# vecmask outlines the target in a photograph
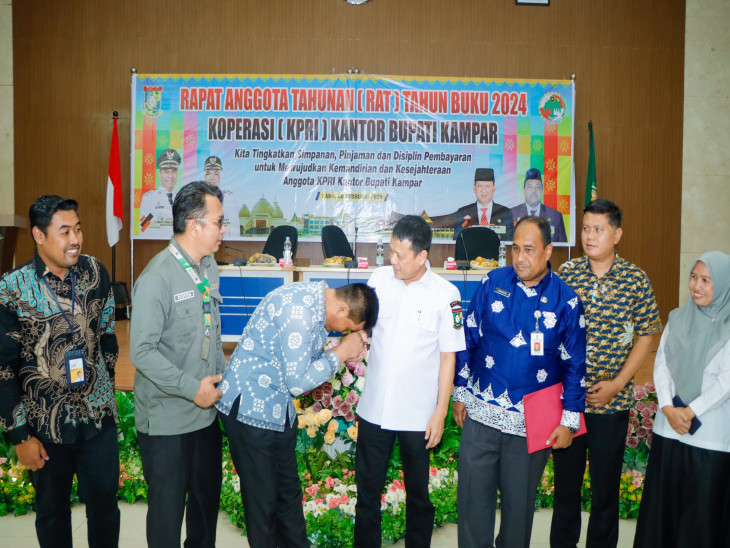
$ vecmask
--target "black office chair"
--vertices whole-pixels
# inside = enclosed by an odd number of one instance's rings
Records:
[[[270,232],[263,249],[263,253],[276,257],[277,261],[283,258],[284,244],[287,236],[289,236],[292,248],[292,258],[296,257],[296,254],[298,242],[298,232],[295,227],[288,225],[281,225],[276,227]]]
[[[354,259],[352,248],[344,232],[339,226],[333,225],[328,225],[323,227],[321,233],[323,254],[325,259],[336,256],[350,257]]]
[[[455,260],[473,260],[480,256],[486,259],[498,260],[500,242],[499,238],[493,230],[485,226],[475,226],[461,231],[457,237],[455,245]]]

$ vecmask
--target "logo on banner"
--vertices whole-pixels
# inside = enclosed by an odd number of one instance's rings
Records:
[[[559,123],[565,115],[567,111],[566,103],[562,96],[555,92],[551,92],[542,97],[539,103],[539,111],[543,119],[550,122]]]
[[[162,86],[143,86],[144,96],[144,109],[143,111],[144,115],[151,117],[157,117],[161,112],[161,96],[163,88]]]

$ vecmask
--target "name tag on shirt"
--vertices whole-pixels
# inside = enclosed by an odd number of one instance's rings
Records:
[[[194,298],[194,291],[190,290],[182,293],[175,294],[174,297],[174,302],[179,302],[187,300]]]
[[[544,356],[544,334],[539,331],[533,331],[531,334],[531,343],[530,341],[531,355],[534,356]]]
[[[69,386],[76,386],[86,384],[87,381],[85,367],[84,351],[79,349],[74,349],[66,352],[64,358],[67,381]]]

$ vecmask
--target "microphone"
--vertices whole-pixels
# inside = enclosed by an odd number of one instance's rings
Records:
[[[237,248],[224,244],[223,247],[229,250],[235,251],[236,252],[245,256],[242,258],[240,258],[234,259],[234,263],[233,261],[234,266],[246,266],[247,264],[247,259],[244,252],[241,250]]]
[[[462,230],[457,238],[457,241],[460,241],[463,248],[465,257],[466,257],[466,261],[457,261],[457,268],[460,270],[467,270],[471,269],[469,255],[464,239],[463,232]]]
[[[354,232],[355,230],[354,239],[354,248],[353,253],[354,257],[350,261],[346,261],[343,266],[346,268],[357,268],[357,238],[358,230],[357,219],[354,222]]]

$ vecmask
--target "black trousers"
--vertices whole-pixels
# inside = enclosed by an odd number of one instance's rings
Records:
[[[259,428],[237,421],[238,399],[228,416],[221,413],[220,416],[227,433],[234,465],[241,481],[241,495],[249,545],[253,548],[298,547],[309,547],[302,503],[303,494],[299,477],[295,450],[297,429],[287,421],[283,432]]]
[[[408,548],[426,547],[430,546],[435,511],[428,492],[430,461],[430,450],[426,450],[425,432],[401,431],[384,430],[378,425],[366,421],[360,418],[358,425],[358,437],[356,451],[356,472],[357,496],[354,538],[354,547],[371,548],[381,545],[382,540],[381,523],[381,496],[385,484],[389,459],[397,437],[402,458],[406,495],[406,532],[405,543]]]
[[[217,417],[210,426],[190,433],[166,436],[138,433],[144,477],[148,485],[147,544],[151,548],[180,547],[181,528],[184,514],[186,521],[186,539],[184,544],[185,548],[214,548],[222,482],[222,455],[220,427]]]
[[[585,469],[587,450],[590,472],[592,496],[586,543],[587,548],[615,548],[618,542],[619,524],[619,505],[620,483],[629,417],[628,410],[609,414],[585,413],[587,434],[576,437],[569,448],[553,451],[555,481],[554,504],[550,537],[551,548],[575,548],[579,540],[581,523],[581,490]]]
[[[460,548],[485,548],[495,546],[499,548],[529,548],[538,485],[550,454],[549,448],[528,455],[526,438],[505,433],[477,422],[466,416],[460,445],[459,462],[459,479],[457,491],[458,523],[458,543]],[[501,495],[501,516],[499,533],[495,541],[494,535],[498,489]]]
[[[730,548],[730,453],[691,446],[674,439],[666,438],[655,434],[650,452],[634,542],[634,548]]]
[[[86,504],[86,514],[88,522],[88,543],[91,548],[114,547],[118,545],[120,522],[120,514],[117,504],[117,494],[119,478],[119,456],[116,427],[112,421],[110,425],[105,425],[98,434],[87,440],[81,439],[74,444],[43,444],[49,458],[42,469],[29,473],[36,492],[36,530],[40,548],[68,548],[72,546],[70,499],[73,476],[77,475],[79,499]]]

